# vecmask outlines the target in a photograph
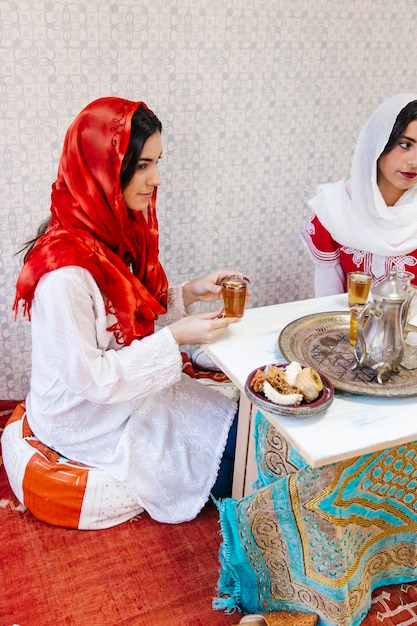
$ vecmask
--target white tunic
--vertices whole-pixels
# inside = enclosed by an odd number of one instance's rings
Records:
[[[105,469],[116,479],[127,485],[135,499],[157,521],[176,523],[193,519],[205,504],[215,480],[229,430],[236,408],[236,403],[183,374],[180,350],[169,329],[165,327],[141,340],[134,340],[130,346],[119,346],[107,328],[115,322],[115,318],[105,313],[105,303],[96,282],[88,271],[79,267],[69,266],[44,274],[37,287],[31,313],[32,335],[32,364],[31,387],[27,399],[27,412],[29,424],[39,439],[68,458]],[[193,311],[184,309],[181,286],[168,289],[168,314],[158,320],[158,324],[170,323]]]

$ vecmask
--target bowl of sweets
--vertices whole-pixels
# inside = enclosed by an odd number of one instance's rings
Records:
[[[254,405],[269,412],[289,416],[309,416],[324,412],[331,404],[334,397],[334,387],[327,377],[308,366],[304,366],[294,360],[290,363],[276,364],[268,364],[258,368],[250,373],[246,381],[245,390],[248,397]]]

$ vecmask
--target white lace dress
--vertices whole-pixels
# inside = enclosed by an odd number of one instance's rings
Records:
[[[106,315],[103,297],[91,274],[82,268],[71,266],[55,270],[43,276],[37,287],[32,308],[32,364],[31,387],[27,399],[27,412],[29,424],[39,439],[68,458],[105,469],[113,477],[128,486],[134,498],[154,519],[169,523],[176,523],[193,519],[208,500],[210,491],[215,481],[230,426],[236,410],[236,403],[183,374],[180,350],[168,327],[163,327],[152,335],[125,347],[118,346],[113,335],[106,330],[116,319]],[[157,324],[167,324],[193,311],[184,309],[181,286],[169,289],[168,314]]]

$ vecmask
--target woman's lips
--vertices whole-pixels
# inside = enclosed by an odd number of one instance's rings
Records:
[[[410,179],[414,179],[417,175],[417,173],[413,172],[400,172],[403,177]]]

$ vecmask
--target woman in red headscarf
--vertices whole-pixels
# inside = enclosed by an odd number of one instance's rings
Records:
[[[27,419],[35,435],[44,443],[70,459],[105,469],[111,476],[127,486],[135,499],[156,519],[171,524],[192,519],[205,504],[214,485],[237,403],[184,375],[179,345],[210,343],[236,318],[221,318],[221,308],[211,313],[197,314],[197,302],[220,300],[219,278],[227,272],[220,270],[181,286],[170,287],[158,257],[158,225],[156,215],[156,192],[159,185],[158,162],[161,155],[161,123],[144,103],[109,97],[94,101],[83,110],[68,129],[51,198],[51,218],[29,248],[17,283],[15,311],[21,302],[32,323],[32,369],[30,390],[26,400]],[[155,333],[155,323],[162,328]]]

